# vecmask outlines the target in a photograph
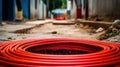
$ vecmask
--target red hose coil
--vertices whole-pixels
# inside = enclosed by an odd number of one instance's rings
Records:
[[[80,39],[64,38],[50,38],[46,39],[35,39],[19,40],[13,41],[1,42],[0,45],[0,67],[35,67],[119,67],[120,61],[120,45],[115,43],[105,42],[89,40]],[[47,49],[56,50],[60,49],[73,50],[78,50],[84,52],[82,53],[75,53],[69,52],[73,54],[69,54],[63,55],[62,54],[58,55],[53,53],[54,54],[41,54],[36,52],[41,50],[45,50]]]

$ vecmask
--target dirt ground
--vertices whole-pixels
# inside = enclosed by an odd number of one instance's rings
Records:
[[[92,31],[93,29],[89,27],[85,26],[87,27],[80,27],[82,28],[75,26],[77,25],[53,25],[52,23],[48,23],[46,24],[45,24],[42,26],[34,28],[28,31],[27,33],[31,34],[35,34],[33,35],[38,34],[43,35],[43,34],[47,35],[51,35],[57,37],[66,37],[81,38],[92,39],[96,39],[96,36],[99,34],[93,34]]]
[[[93,30],[97,30],[92,27],[80,25],[81,26],[74,25],[76,24],[70,25],[55,25],[52,23],[46,23],[41,25],[41,24],[40,20],[39,22],[26,23],[18,24],[5,24],[2,26],[0,26],[0,41],[16,40],[21,39],[37,38],[50,38],[61,37],[59,38],[63,37],[76,38],[92,39],[95,39],[96,41],[97,36],[101,35],[99,34],[101,33],[93,33]],[[13,33],[14,31],[18,30],[17,31],[21,30],[25,32],[19,33]]]
[[[62,37],[67,38],[65,37],[70,38],[77,38],[90,39],[97,40],[97,39],[100,35],[104,33],[105,30],[104,30],[101,32],[94,32],[96,31],[102,26],[105,26],[107,29],[106,25],[104,25],[104,24],[100,22],[100,24],[93,23],[89,22],[91,23],[82,22],[79,24],[74,24],[66,25],[68,24],[63,25],[65,24],[59,25],[60,24],[56,25],[53,23],[51,22],[53,21],[31,21],[29,22],[25,22],[27,23],[22,22],[18,24],[17,25],[15,21],[15,24],[11,23],[13,24],[3,24],[3,26],[0,26],[0,41],[18,40],[21,39],[37,38],[56,38],[54,37],[60,38]],[[120,42],[120,34],[117,35],[106,39],[104,40],[108,41],[115,42]],[[108,23],[107,25],[109,26]],[[97,26],[98,25],[100,26]]]

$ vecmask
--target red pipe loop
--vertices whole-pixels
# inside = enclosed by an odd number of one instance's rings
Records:
[[[13,66],[20,67],[57,67],[93,67],[115,67],[119,65],[120,61],[120,45],[115,43],[105,42],[89,40],[80,39],[62,38],[50,38],[46,39],[34,39],[20,40],[4,42],[0,43],[0,67],[4,67],[8,66],[15,67]],[[44,52],[39,52],[39,51],[43,51]],[[61,51],[56,51],[59,50]],[[62,48],[62,52],[61,50]],[[70,49],[70,53],[69,51]],[[77,50],[77,54],[76,52]],[[82,54],[81,52],[82,50]]]

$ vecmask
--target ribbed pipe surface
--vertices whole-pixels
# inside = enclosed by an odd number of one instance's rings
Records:
[[[35,39],[19,40],[13,41],[1,42],[0,45],[0,67],[119,67],[120,61],[120,44],[113,43],[107,42],[96,41],[90,40],[79,39],[65,38],[50,38],[46,39]]]

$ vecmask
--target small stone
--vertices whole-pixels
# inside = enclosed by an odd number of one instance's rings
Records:
[[[22,37],[22,39],[26,39],[28,37]]]
[[[4,26],[3,25],[0,21],[0,26]]]
[[[24,34],[17,34],[17,36],[24,36]]]
[[[114,21],[112,25],[114,28],[120,28],[120,20],[118,19]]]
[[[13,39],[11,38],[13,37],[8,37],[9,40]]]
[[[57,34],[57,31],[52,31],[54,32],[50,32],[53,34]]]

